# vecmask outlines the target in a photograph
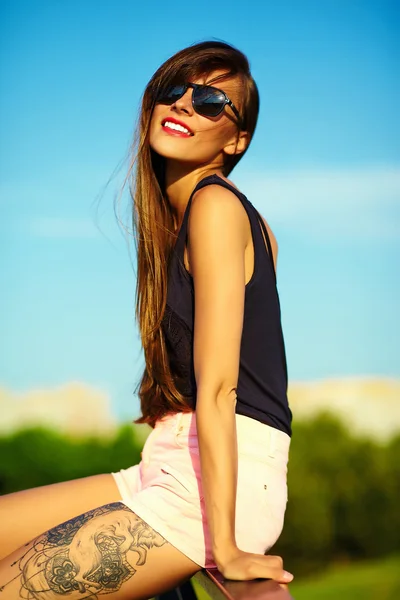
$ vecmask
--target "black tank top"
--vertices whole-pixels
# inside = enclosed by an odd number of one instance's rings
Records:
[[[237,393],[236,412],[272,426],[291,436],[291,423],[292,417],[287,398],[287,368],[284,342],[281,324],[281,314],[271,244],[264,222],[252,203],[239,191],[216,174],[204,178],[196,186],[189,199],[168,267],[168,280],[167,303],[162,325],[172,374],[178,390],[189,398],[190,405],[195,409],[196,401],[196,385],[193,361],[194,293],[193,279],[184,264],[184,251],[187,239],[187,226],[190,207],[194,193],[203,187],[212,184],[218,184],[232,191],[241,201],[248,215],[251,227],[254,249],[254,270],[245,290],[244,318],[240,352],[240,360]],[[261,227],[264,231],[268,252],[264,242]]]

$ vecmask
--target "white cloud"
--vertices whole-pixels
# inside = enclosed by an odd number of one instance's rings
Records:
[[[42,389],[34,389],[18,393],[8,389],[0,387],[0,410],[2,417],[0,424],[0,433],[8,433],[24,427],[35,426],[51,427],[62,433],[73,435],[105,435],[114,433],[117,422],[112,413],[111,400],[106,392],[78,382],[69,382],[56,388]]]
[[[400,238],[400,166],[372,166],[355,169],[306,169],[287,171],[270,171],[250,173],[244,172],[234,180],[244,192],[248,198],[271,224],[282,228],[299,230],[314,237],[330,236],[364,238]]]
[[[342,420],[355,433],[378,439],[385,440],[393,435],[400,434],[400,379],[387,377],[359,376],[352,377],[325,379],[316,381],[298,382],[290,382],[288,391],[289,401],[293,414],[294,420],[307,420],[322,411],[330,413]]]

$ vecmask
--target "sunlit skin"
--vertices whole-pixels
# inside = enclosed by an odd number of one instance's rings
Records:
[[[166,194],[175,212],[176,224],[179,227],[190,194],[196,184],[202,177],[215,173],[223,177],[222,170],[225,155],[244,152],[248,142],[248,133],[239,131],[235,115],[227,105],[218,117],[205,117],[197,113],[192,106],[192,88],[188,88],[184,95],[172,105],[155,104],[150,126],[150,145],[153,150],[166,159]],[[234,77],[215,81],[211,81],[223,71],[215,71],[208,75],[192,81],[195,83],[213,85],[224,91],[240,111],[240,80]],[[178,135],[163,128],[162,124],[166,117],[176,118],[191,130],[192,136]]]

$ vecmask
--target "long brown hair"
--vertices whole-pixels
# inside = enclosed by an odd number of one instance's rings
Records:
[[[156,97],[160,89],[176,81],[189,81],[217,70],[224,70],[223,77],[234,76],[239,80],[241,94],[239,109],[242,121],[241,129],[248,132],[250,142],[256,126],[259,106],[259,97],[257,87],[251,75],[248,60],[242,52],[224,42],[210,41],[196,44],[180,51],[170,58],[158,69],[149,82],[143,95],[141,110],[133,149],[134,153],[128,173],[132,178],[130,189],[133,206],[133,230],[137,255],[136,316],[139,326],[145,361],[145,368],[137,389],[143,415],[134,422],[147,423],[154,428],[156,420],[170,412],[184,412],[191,410],[189,400],[177,389],[169,364],[165,341],[161,324],[166,305],[168,264],[176,237],[172,210],[165,193],[164,176],[165,170],[164,159],[149,147],[149,128]],[[222,172],[227,176],[242,157],[243,153],[226,157]]]

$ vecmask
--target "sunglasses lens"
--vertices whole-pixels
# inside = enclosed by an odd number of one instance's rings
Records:
[[[172,104],[181,98],[185,92],[185,85],[171,85],[160,92],[160,93],[157,99],[157,103],[168,104]]]
[[[193,102],[195,110],[201,115],[211,117],[219,115],[224,107],[226,102],[224,94],[212,87],[204,86],[194,90],[193,95]]]

